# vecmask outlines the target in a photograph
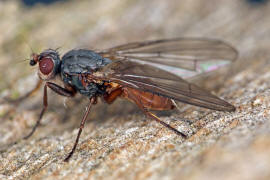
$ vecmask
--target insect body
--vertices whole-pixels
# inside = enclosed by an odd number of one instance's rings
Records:
[[[227,102],[217,97],[193,84],[186,81],[177,75],[156,67],[155,64],[171,66],[183,69],[186,73],[180,75],[184,77],[187,72],[193,72],[194,75],[216,69],[219,61],[228,62],[235,60],[237,56],[237,51],[229,45],[221,41],[208,39],[183,38],[161,40],[140,42],[127,44],[96,52],[84,49],[72,50],[68,52],[61,58],[56,50],[50,49],[44,51],[40,54],[33,54],[29,64],[32,66],[39,64],[39,69],[38,73],[41,80],[45,81],[43,104],[43,109],[37,122],[31,132],[26,138],[30,137],[38,126],[48,105],[47,98],[47,88],[49,88],[61,96],[72,97],[78,92],[86,97],[90,100],[87,110],[83,116],[77,138],[72,150],[64,161],[69,160],[75,150],[86,119],[92,104],[96,103],[98,97],[102,98],[105,102],[109,104],[119,97],[124,98],[133,102],[149,117],[172,130],[179,135],[185,137],[186,135],[162,121],[149,110],[169,110],[175,107],[174,100],[219,111],[234,111],[235,107]],[[57,76],[61,76],[64,86],[63,87],[51,82],[49,82]],[[211,66],[207,70],[206,65]]]
[[[103,94],[105,93],[104,82],[97,83],[88,81],[87,76],[100,69],[106,65],[112,62],[111,60],[104,58],[93,51],[81,49],[79,50],[72,50],[65,54],[62,59],[61,63],[61,76],[64,83],[74,87],[77,91],[86,96],[91,97]]]

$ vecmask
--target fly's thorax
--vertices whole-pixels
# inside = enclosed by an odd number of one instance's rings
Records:
[[[90,97],[98,95],[104,93],[103,83],[99,82],[91,81],[88,77],[92,74],[96,72],[103,67],[108,64],[111,63],[111,60],[104,58],[98,54],[93,51],[89,50],[81,49],[77,49],[79,50],[72,50],[68,52],[62,57],[61,72],[61,76],[63,81],[68,84],[76,88],[77,91],[86,96]]]
[[[62,71],[69,74],[90,74],[97,71],[99,69],[112,62],[112,61],[106,58],[104,58],[98,54],[93,51],[84,49],[80,49],[76,50],[72,50],[68,52],[62,57],[62,61],[61,70]]]

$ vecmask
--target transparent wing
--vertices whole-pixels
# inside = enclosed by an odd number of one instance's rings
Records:
[[[200,88],[184,80],[176,75],[150,65],[137,63],[138,62],[127,61],[123,60],[114,62],[106,66],[101,70],[96,72],[89,76],[89,80],[95,79],[100,80],[100,79],[105,80],[111,82],[115,82],[124,86],[132,88],[150,92],[155,94],[173,99],[186,103],[211,109],[222,111],[232,111],[236,108],[230,104],[223,100]]]
[[[118,46],[99,52],[103,57],[108,58],[112,60],[127,60],[160,65],[164,65],[169,66],[175,68],[182,68],[178,75],[182,77],[193,76],[204,72],[208,72],[216,69],[227,64],[236,59],[238,55],[237,50],[230,45],[222,41],[213,39],[193,38],[176,38],[172,39],[167,39],[151,41],[138,42],[126,44]]]

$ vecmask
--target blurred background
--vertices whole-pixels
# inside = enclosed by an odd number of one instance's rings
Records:
[[[8,90],[1,96],[9,95],[15,98],[26,92],[34,86],[35,68],[36,67],[30,67],[27,60],[33,52],[39,53],[43,50],[49,48],[60,48],[60,53],[63,54],[69,50],[75,48],[101,49],[129,42],[153,39],[169,38],[185,36],[188,37],[208,37],[221,39],[235,46],[239,51],[241,56],[248,57],[255,54],[254,48],[258,49],[261,53],[267,53],[269,28],[267,28],[268,21],[267,10],[267,1],[263,0],[241,0],[235,1],[231,0],[218,2],[212,1],[205,2],[198,0],[184,1],[180,3],[176,0],[171,0],[167,2],[159,1],[148,1],[150,2],[125,0],[111,2],[106,0],[100,1],[84,1],[76,2],[68,0],[46,1],[28,0],[18,1],[20,0],[0,1],[1,14],[0,63],[0,68],[4,70],[0,74],[0,88],[2,92]],[[250,63],[240,63],[242,69]],[[245,58],[245,62],[249,61]]]
[[[8,78],[1,78],[0,87],[4,89],[23,77],[32,76],[33,68],[29,67],[27,61],[20,62],[25,59],[30,57],[31,51],[40,52],[47,48],[59,48],[62,54],[73,48],[84,48],[99,49],[106,48],[123,43],[152,39],[168,38],[185,36],[200,37],[208,37],[222,39],[236,46],[242,56],[247,56],[252,52],[254,55],[254,47],[262,51],[268,41],[267,37],[269,30],[267,27],[267,1],[244,0],[234,1],[222,1],[218,2],[193,0],[180,2],[172,0],[167,2],[159,1],[148,1],[150,2],[128,0],[111,2],[106,0],[102,1],[82,1],[78,2],[61,0],[55,1],[51,0],[43,1],[26,0],[22,1],[15,1],[1,1],[1,30],[0,48],[1,54],[0,60],[1,68],[9,70],[0,76],[3,77],[8,74]],[[15,96],[17,92],[13,92]]]
[[[254,48],[262,50],[267,47],[269,29],[267,28],[268,20],[267,12],[268,4],[266,0],[242,0],[234,1],[230,0],[217,2],[211,1],[206,2],[198,0],[184,1],[180,3],[176,0],[171,0],[167,2],[159,1],[148,1],[150,2],[128,0],[111,2],[106,0],[100,1],[83,1],[77,2],[65,0],[52,1],[54,0],[40,1],[29,0],[19,1],[0,1],[1,15],[0,64],[2,68],[8,70],[2,73],[0,77],[4,77],[8,74],[9,78],[1,78],[0,88],[4,89],[18,80],[18,77],[32,76],[33,68],[29,67],[27,61],[20,62],[25,59],[30,57],[31,51],[40,52],[47,48],[59,48],[62,54],[73,48],[84,48],[99,49],[106,48],[123,43],[145,40],[186,36],[199,37],[208,37],[222,39],[236,46],[242,56],[248,56],[251,52],[254,56]]]
[[[206,81],[200,81],[200,85],[208,89],[219,91],[217,84],[222,85],[230,83],[229,77],[247,70],[255,71],[259,74],[263,72],[255,68],[262,67],[268,67],[270,41],[270,6],[267,0],[210,0],[206,1],[202,0],[157,0],[153,1],[137,0],[79,0],[0,0],[0,98],[9,97],[15,99],[21,96],[33,88],[37,82],[36,67],[29,66],[29,58],[32,52],[39,53],[48,48],[59,48],[60,53],[63,54],[72,48],[85,48],[94,50],[107,48],[128,42],[177,37],[207,37],[221,39],[233,45],[239,52],[239,59],[226,74],[207,77]],[[42,105],[42,89],[24,102],[15,105],[7,104],[0,106],[0,136],[0,144],[3,146],[18,139],[29,131],[36,120]],[[87,100],[83,100],[79,97],[65,101],[67,107],[62,106],[64,101],[53,93],[49,93],[49,111],[45,117],[43,122],[47,128],[43,126],[36,136],[40,138],[52,133],[57,137],[64,132],[70,132],[77,126]],[[106,105],[98,105],[90,117],[96,121],[96,125],[105,127],[112,125],[114,121],[109,121],[106,125],[102,123],[111,117],[119,119],[120,125],[131,121],[121,119],[122,115],[133,114],[139,111],[131,104],[125,105],[125,112],[121,108],[124,102],[118,101],[110,107]],[[231,85],[227,90],[220,90],[221,94],[232,94],[227,96],[236,106],[241,104],[231,92],[236,91]],[[253,74],[246,73],[243,81],[239,81],[243,86],[255,78]],[[0,172],[6,175],[11,175],[19,169],[9,171],[4,168],[0,168]],[[177,170],[168,175],[164,170],[166,177],[174,178],[178,175]],[[32,171],[28,171],[27,177],[33,175]],[[153,177],[159,177],[158,173],[154,171]],[[2,157],[9,163],[9,158]],[[207,170],[204,177],[208,177]],[[224,75],[227,79],[224,83]],[[186,117],[185,113],[180,117]],[[251,177],[260,177],[255,175]],[[233,174],[231,177],[236,178]]]

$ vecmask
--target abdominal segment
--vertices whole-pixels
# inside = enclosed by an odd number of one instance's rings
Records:
[[[170,110],[174,108],[175,107],[171,99],[164,97],[148,92],[141,91],[139,90],[126,87],[124,87],[122,88],[123,94],[122,92],[122,97],[127,99],[135,103],[141,108],[145,108],[149,110]]]

